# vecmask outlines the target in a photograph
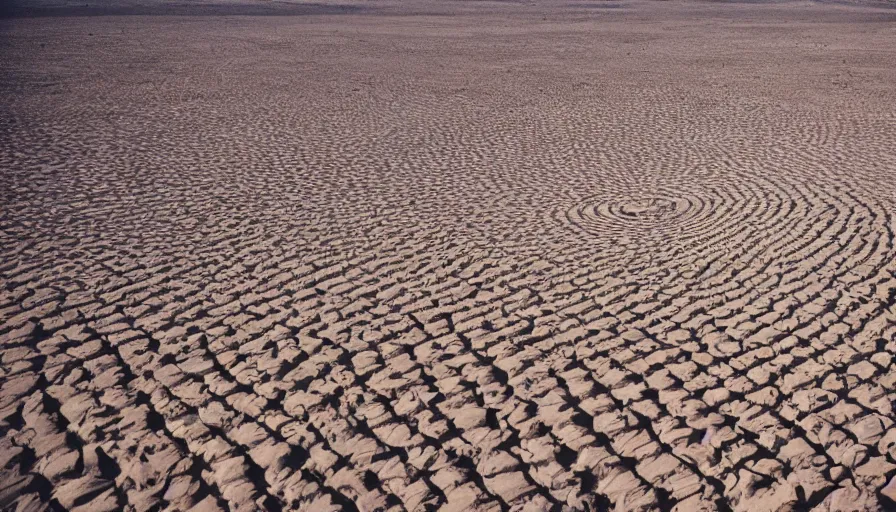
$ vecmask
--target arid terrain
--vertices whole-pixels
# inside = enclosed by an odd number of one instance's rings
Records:
[[[483,1],[375,0],[346,3],[11,0],[0,7],[0,511],[142,511],[715,511],[896,511],[896,6],[883,2]]]

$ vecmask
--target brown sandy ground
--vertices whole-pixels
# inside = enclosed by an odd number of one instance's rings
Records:
[[[290,510],[308,511],[893,510],[896,505],[896,365],[896,266],[893,242],[896,176],[896,11],[883,4],[612,2],[500,2],[139,4],[7,3],[0,26],[0,509],[13,511]]]

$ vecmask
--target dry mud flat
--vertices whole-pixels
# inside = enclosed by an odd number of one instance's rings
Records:
[[[0,28],[0,501],[3,510],[398,511],[699,510],[893,510],[896,505],[896,365],[896,263],[893,240],[896,181],[896,12],[873,5],[631,2],[558,4],[477,2],[332,5],[254,4],[88,7],[8,3]]]

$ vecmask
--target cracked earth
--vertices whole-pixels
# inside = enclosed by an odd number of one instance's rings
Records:
[[[896,252],[896,11],[874,3],[571,2],[566,4],[495,2],[126,4],[113,7],[17,2],[3,8],[0,29],[0,509],[12,511],[618,511],[896,510]]]

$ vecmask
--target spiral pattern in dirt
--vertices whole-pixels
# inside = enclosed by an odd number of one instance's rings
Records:
[[[280,2],[78,7],[51,3],[33,13],[16,2],[0,16],[0,479],[0,510],[143,511],[524,511],[893,510],[896,505],[896,248],[896,114],[894,13],[869,6],[629,1],[617,3],[382,2],[346,5]]]

